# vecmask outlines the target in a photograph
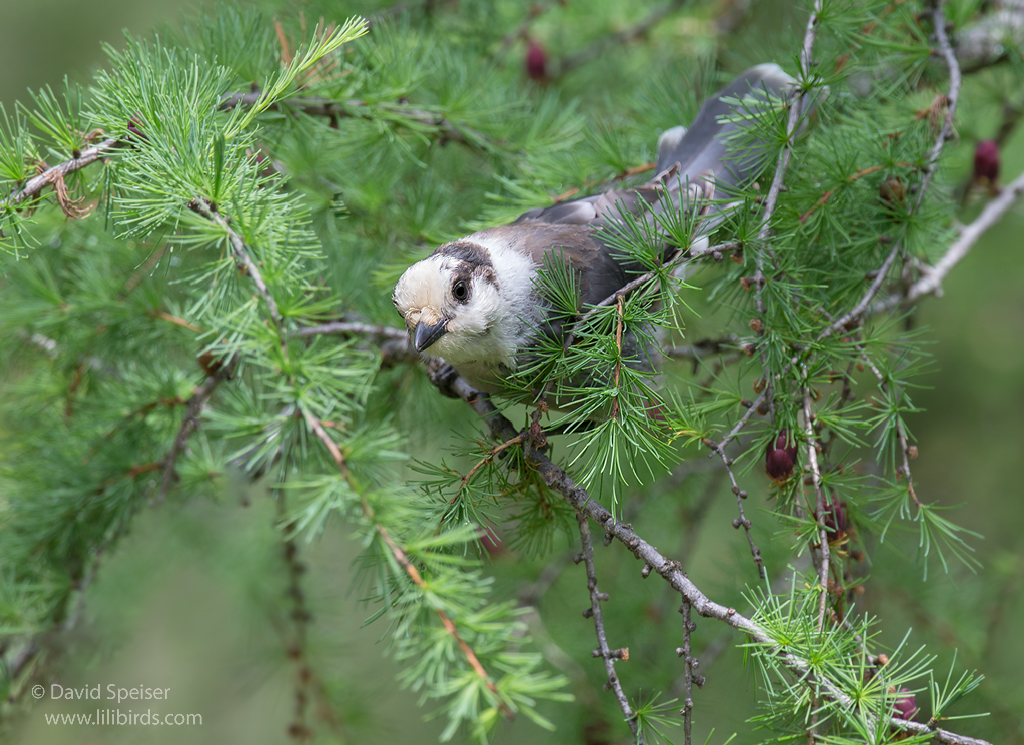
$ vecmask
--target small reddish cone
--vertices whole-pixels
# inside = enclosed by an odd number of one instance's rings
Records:
[[[797,449],[795,440],[791,446],[787,446],[788,430],[782,430],[773,443],[769,442],[766,452],[765,470],[768,475],[774,482],[781,485],[787,481],[792,476],[797,454]]]
[[[480,536],[480,543],[490,556],[495,557],[504,552],[503,538],[492,529],[483,530]]]
[[[974,159],[974,178],[976,183],[988,185],[989,190],[993,192],[998,189],[998,182],[1000,167],[999,145],[994,140],[984,140],[979,142],[976,148]]]
[[[829,543],[844,535],[847,524],[843,503],[834,501],[825,504],[825,513],[824,524],[826,528],[830,529]]]
[[[900,689],[899,695],[896,700],[894,707],[894,717],[909,721],[916,716],[918,709],[916,705],[916,696],[908,691],[910,690],[904,687]]]
[[[879,186],[879,195],[882,200],[893,206],[900,206],[905,203],[906,187],[902,180],[895,178],[891,178],[881,182]]]
[[[142,130],[143,126],[142,120],[142,116],[140,112],[136,112],[133,116],[129,118],[127,128],[129,134],[128,141],[136,140],[143,141],[148,139]]]
[[[207,377],[215,376],[222,368],[225,361],[221,358],[217,358],[211,352],[207,351],[197,357],[197,363]]]
[[[534,41],[531,41],[526,55],[525,62],[527,75],[532,79],[539,82],[546,80],[546,53],[541,45]]]
[[[652,404],[647,410],[647,413],[650,418],[658,422],[663,422],[667,421],[666,411],[660,406],[656,404]]]

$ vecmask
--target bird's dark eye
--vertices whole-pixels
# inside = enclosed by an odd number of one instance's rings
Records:
[[[462,280],[458,280],[452,287],[452,296],[457,302],[464,303],[469,299],[469,288],[466,282]]]

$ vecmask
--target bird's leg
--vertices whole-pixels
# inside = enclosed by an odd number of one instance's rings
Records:
[[[427,365],[427,372],[431,381],[438,389],[445,396],[458,399],[462,397],[453,389],[453,383],[459,376],[456,369],[442,359],[437,357],[431,357]]]

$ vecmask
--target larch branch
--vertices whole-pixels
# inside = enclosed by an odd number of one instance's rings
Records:
[[[700,616],[717,620],[745,633],[753,642],[764,645],[804,684],[818,687],[822,695],[845,707],[853,707],[854,703],[832,680],[815,674],[805,661],[779,647],[764,628],[735,610],[712,601],[687,577],[678,563],[669,559],[635,532],[630,525],[614,518],[611,512],[595,500],[562,469],[551,461],[544,452],[523,441],[524,461],[537,472],[548,486],[563,496],[577,512],[596,522],[608,534],[623,544],[639,559],[647,564],[687,600]],[[463,399],[483,419],[493,436],[507,440],[518,434],[508,419],[494,407],[486,395],[474,389],[463,378],[453,374],[431,376],[442,393]],[[891,717],[880,723],[917,734],[927,734],[945,745],[992,745],[984,741],[922,724]]]
[[[460,635],[455,624],[443,608],[436,608],[435,611],[445,630],[457,643],[471,668],[484,680],[487,687],[497,700],[498,708],[507,716],[511,717],[511,712],[507,706],[500,698],[497,688],[472,648]],[[405,552],[391,536],[385,527],[374,519],[373,513],[368,504],[363,499],[362,506],[364,515],[369,519],[396,561],[414,584],[421,590],[427,589],[427,585],[416,566],[411,562]],[[320,440],[331,455],[343,476],[350,484],[354,490],[358,491],[343,455],[337,445],[326,431],[321,421],[304,407],[302,412],[307,423],[314,435]]]
[[[828,531],[825,525],[826,507],[821,482],[821,471],[817,456],[817,440],[814,429],[810,387],[805,369],[804,376],[803,410],[805,434],[807,441],[808,466],[815,495],[820,553],[820,560],[818,570],[818,579],[821,595],[819,602],[818,629],[819,633],[823,630],[828,597],[828,578],[830,566],[830,553]]]
[[[639,730],[635,715],[623,690],[615,669],[615,659],[628,660],[628,650],[611,650],[607,641],[607,634],[604,626],[601,602],[609,598],[606,594],[599,592],[598,588],[589,521],[584,513],[577,512],[582,548],[581,556],[586,568],[587,584],[591,605],[583,614],[593,619],[598,645],[593,656],[602,658],[606,673],[609,687],[613,692],[627,722],[638,745],[643,745],[644,739]]]
[[[755,543],[750,532],[752,524],[745,514],[743,503],[747,496],[747,492],[740,488],[732,468],[733,461],[729,459],[721,445],[711,440],[704,440],[703,444],[719,456],[730,479],[732,492],[736,498],[739,517],[732,523],[737,529],[743,526],[753,558],[756,565],[760,579],[765,579],[767,575],[760,549]]]
[[[62,180],[68,174],[79,170],[102,158],[105,154],[121,144],[116,138],[108,138],[96,144],[83,150],[75,157],[54,166],[29,180],[21,189],[11,194],[7,199],[0,202],[0,212],[15,208],[23,202],[37,196],[48,186],[55,185]]]
[[[171,486],[177,460],[186,447],[189,439],[198,426],[202,408],[220,383],[231,376],[234,366],[233,362],[226,363],[213,375],[206,378],[195,390],[185,404],[186,410],[180,427],[169,451],[161,463],[163,471],[161,482],[155,498],[156,503],[163,502]]]
[[[954,267],[964,258],[981,236],[1005,215],[1024,191],[1024,173],[1005,187],[997,197],[988,202],[980,215],[971,223],[963,228],[959,236],[950,246],[935,266],[931,269],[909,289],[906,295],[907,302],[913,302],[927,294],[940,294],[942,281],[949,272]]]

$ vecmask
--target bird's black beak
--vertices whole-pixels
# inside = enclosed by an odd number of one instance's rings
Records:
[[[428,325],[422,322],[417,325],[414,335],[414,344],[418,352],[423,351],[434,343],[447,332],[447,319],[441,319],[436,325]]]

